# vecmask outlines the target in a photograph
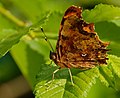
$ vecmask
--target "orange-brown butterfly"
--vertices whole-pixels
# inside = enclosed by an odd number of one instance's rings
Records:
[[[94,33],[94,24],[92,23],[88,24],[90,23],[85,22],[82,18],[82,8],[80,7],[74,6],[70,6],[66,11],[61,22],[59,33],[59,36],[56,47],[56,51],[50,52],[50,59],[51,59],[61,68],[73,68],[86,69],[93,68],[96,66],[103,64],[107,64],[106,60],[108,60],[107,56],[107,52],[109,50],[105,48],[110,44],[107,42],[102,42],[99,38],[99,37],[95,31]],[[72,81],[72,78],[71,79]]]

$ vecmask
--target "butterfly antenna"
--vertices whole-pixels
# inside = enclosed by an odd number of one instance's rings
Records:
[[[41,30],[45,37],[46,43],[47,41],[52,50],[54,53],[54,50],[52,46],[45,33],[44,32],[43,28],[41,26]]]

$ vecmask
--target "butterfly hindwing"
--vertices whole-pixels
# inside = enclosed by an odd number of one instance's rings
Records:
[[[106,60],[107,60],[106,56],[107,56],[106,52],[109,51],[105,48],[107,47],[109,43],[105,42],[102,42],[99,38],[96,32],[94,32],[94,24],[92,23],[86,23],[82,18],[82,10],[80,7],[72,6],[66,10],[66,11],[61,22],[59,33],[59,37],[57,42],[56,51],[54,54],[55,58],[53,60],[52,56],[51,58],[58,66],[62,67],[66,67],[71,68],[71,67],[85,69],[92,68],[96,66],[96,65],[105,64],[106,64]]]

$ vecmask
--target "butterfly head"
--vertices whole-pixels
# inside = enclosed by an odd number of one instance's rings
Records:
[[[50,59],[54,61],[55,63],[57,59],[56,60],[57,56],[56,58],[56,53],[55,52],[51,52],[50,50]]]

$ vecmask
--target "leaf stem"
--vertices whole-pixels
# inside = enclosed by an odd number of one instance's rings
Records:
[[[0,5],[0,13],[2,14],[15,23],[19,26],[24,27],[27,25],[22,21],[20,20],[16,17],[8,10],[4,8],[4,7]]]
[[[42,33],[38,32],[40,33],[36,32],[38,33],[34,32],[30,32],[32,33],[27,33],[29,34],[24,37],[26,39],[32,39],[36,38],[41,39],[45,39],[45,37]],[[55,33],[51,34],[52,33],[47,33],[46,35],[48,39],[53,40],[57,40],[57,35]]]

